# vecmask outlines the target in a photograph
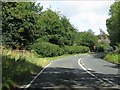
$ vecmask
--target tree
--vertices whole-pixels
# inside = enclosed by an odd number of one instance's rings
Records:
[[[76,31],[75,30],[71,24],[70,23],[68,19],[64,16],[59,15],[59,13],[55,12],[50,9],[47,10],[41,13],[40,17],[38,21],[39,27],[40,32],[41,30],[40,36],[41,34],[40,38],[46,37],[50,39],[46,41],[48,41],[48,42],[59,45],[60,46],[69,45],[73,45],[75,35],[74,35]]]
[[[64,39],[65,42],[64,43],[65,45],[69,45],[70,46],[75,44],[76,34],[77,36],[77,31],[74,27],[74,25],[73,27],[69,21],[70,20],[66,18],[68,17],[63,16],[62,18],[61,16],[61,20],[64,33],[64,36],[63,36],[65,40]]]
[[[96,44],[98,40],[97,36],[95,36],[93,32],[91,31],[93,30],[87,30],[89,31],[81,32],[79,33],[80,43],[80,45],[86,46],[90,48],[91,51],[93,51]]]
[[[118,45],[120,42],[119,35],[120,37],[120,1],[116,1],[115,3],[111,5],[109,12],[110,18],[109,18],[106,20],[107,30],[109,34],[110,40],[112,45]]]
[[[37,27],[36,25],[37,17],[39,13],[42,9],[42,7],[34,5],[36,4],[32,2],[3,2],[2,9],[3,13],[2,11],[2,17],[4,18],[2,18],[3,40],[3,44],[13,48],[17,48],[21,47],[23,48],[28,46],[26,45],[28,45],[35,40],[36,34],[35,35],[36,31],[36,27]]]

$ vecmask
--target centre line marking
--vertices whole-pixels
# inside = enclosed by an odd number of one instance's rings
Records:
[[[101,79],[100,79],[89,71],[83,66],[82,65],[80,62],[82,61],[81,57],[78,61],[79,66],[89,74],[96,78],[100,81],[104,83],[105,82]]]
[[[106,82],[102,81],[104,80],[111,84],[112,84],[114,83],[106,79],[101,80],[103,79],[101,79],[99,78],[89,71],[83,66],[82,60],[81,57],[78,61],[79,66],[88,73],[99,80],[100,81],[104,83]]]
[[[92,71],[92,69],[90,68],[87,69],[90,71]]]

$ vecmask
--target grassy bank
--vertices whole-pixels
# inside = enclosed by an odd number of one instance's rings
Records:
[[[12,89],[10,88],[26,84],[32,79],[32,76],[36,75],[41,69],[49,63],[49,60],[45,58],[41,58],[37,57],[34,53],[27,51],[9,50],[11,49],[3,49],[1,54],[0,55],[2,58],[2,77],[3,75],[2,80],[3,81],[2,84],[3,90]]]
[[[104,59],[108,61],[109,62],[118,64],[119,62],[120,64],[120,55],[118,53],[114,53],[110,52],[112,53],[106,53]]]
[[[1,58],[2,56],[2,77],[3,75],[2,79],[3,83],[2,81],[2,86],[3,90],[10,90],[8,89],[12,90],[13,87],[19,87],[19,86],[28,84],[32,79],[32,77],[37,75],[38,72],[43,69],[46,65],[50,63],[50,61],[58,59],[66,56],[70,56],[70,54],[54,57],[48,57],[42,58],[38,55],[35,53],[24,50],[20,51],[18,50],[2,49],[1,48],[2,52],[3,53],[0,53]],[[73,53],[72,55],[74,55]]]

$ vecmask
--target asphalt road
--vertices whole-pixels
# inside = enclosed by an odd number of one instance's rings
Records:
[[[63,58],[57,60],[50,63],[39,75],[31,84],[28,88],[31,89],[32,88],[46,89],[63,90],[83,90],[83,89],[87,90],[92,90],[114,89],[118,89],[120,88],[119,85],[120,78],[119,71],[119,67],[115,64],[109,63],[99,58],[103,55],[100,53],[96,53],[98,54],[84,54],[72,56],[70,56]]]

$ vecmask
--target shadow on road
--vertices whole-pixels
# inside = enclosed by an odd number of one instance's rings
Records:
[[[95,57],[93,58],[102,59],[104,57],[104,53],[102,52],[97,53],[97,52],[93,54],[91,54]]]
[[[113,68],[117,68],[120,69],[120,65],[116,64],[112,65],[104,65],[104,66]]]
[[[93,71],[93,72],[97,77],[111,80],[111,81],[115,83],[113,84],[108,83],[110,82],[104,81],[106,83],[104,83],[96,78],[92,76],[85,71],[81,69],[65,68],[54,67],[50,67],[46,69],[35,81],[30,87],[30,89],[33,88],[49,89],[60,90],[66,89],[69,90],[77,89],[79,90],[80,88],[91,90],[90,88],[95,89],[93,90],[98,90],[104,87],[109,89],[110,90],[110,88],[114,87],[114,84],[118,85],[118,80],[120,80],[120,76],[111,74],[105,74],[97,73]],[[117,86],[116,88],[118,88]]]

